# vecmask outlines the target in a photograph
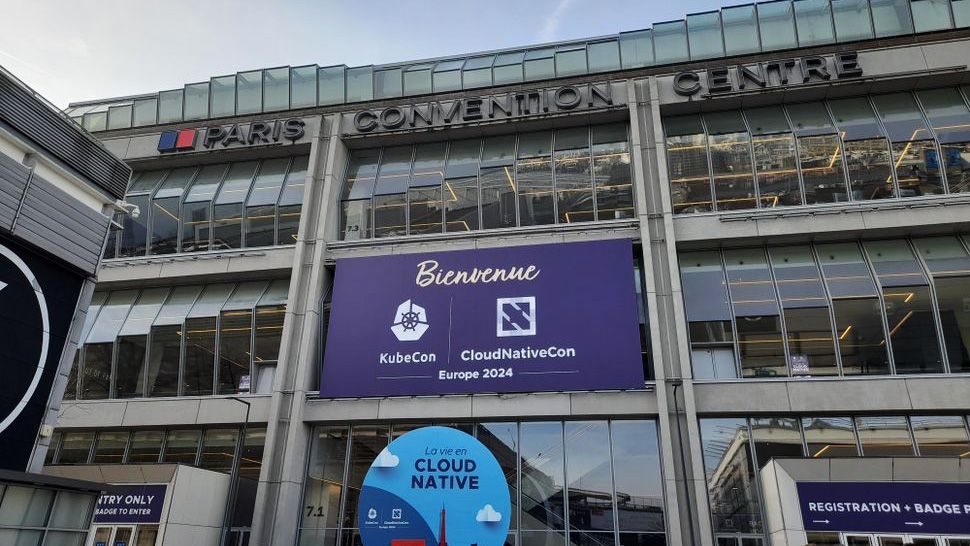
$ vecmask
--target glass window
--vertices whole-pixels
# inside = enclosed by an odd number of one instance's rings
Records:
[[[783,417],[750,418],[751,431],[756,455],[757,467],[759,471],[775,457],[804,457],[801,431],[798,419]]]
[[[870,0],[873,21],[876,38],[913,33],[913,25],[910,10],[910,0]]]
[[[882,313],[875,286],[868,267],[863,259],[857,244],[853,243],[821,245],[816,246],[822,270],[832,301],[837,338],[841,354],[844,374],[884,374],[889,372],[888,356],[882,319]]]
[[[955,25],[956,28],[961,28],[970,26],[970,0],[951,0],[951,6],[953,13]]]
[[[102,112],[87,113],[83,117],[82,125],[85,129],[90,132],[103,131],[107,129],[107,111]]]
[[[555,78],[555,72],[554,49],[532,50],[525,54],[524,67],[525,78],[527,81],[552,78]]]
[[[183,88],[177,90],[161,91],[158,95],[158,123],[162,124],[182,121],[183,117]]]
[[[129,434],[126,430],[125,432],[100,432],[97,437],[92,463],[97,464],[122,464],[129,438]]]
[[[185,95],[185,107],[184,116],[185,120],[203,119],[208,117],[209,107],[209,82],[203,82],[194,84],[187,84],[184,89]]]
[[[289,158],[274,159],[262,161],[246,203],[245,234],[245,243],[247,247],[271,246],[275,244],[276,203],[283,186],[285,173],[290,162]]]
[[[689,60],[686,22],[682,20],[653,24],[653,30],[654,48],[657,64],[664,64],[685,61]]]
[[[185,325],[185,350],[182,395],[187,396],[212,395],[213,391],[215,357],[216,321],[215,317],[187,319]]]
[[[556,73],[558,77],[585,74],[587,71],[587,66],[586,51],[584,46],[568,46],[558,50],[555,55],[556,69]]]
[[[745,110],[744,114],[751,130],[754,164],[757,180],[761,207],[773,207],[803,204],[798,176],[795,149],[795,141],[781,107],[774,106]]]
[[[802,424],[809,457],[818,458],[854,457],[859,455],[857,447],[855,431],[851,417],[822,417],[817,416],[802,418]]]
[[[108,300],[101,310],[87,338],[84,353],[81,394],[81,399],[107,399],[110,393],[112,362],[114,343],[137,295],[137,290],[112,291]]]
[[[836,375],[838,371],[828,302],[815,259],[809,246],[772,247],[769,253],[784,315],[790,356],[789,363],[792,375]]]
[[[970,449],[970,440],[963,416],[912,416],[910,419],[913,432],[921,457],[966,457]]]
[[[346,67],[342,65],[338,66],[320,68],[317,73],[318,81],[318,104],[323,105],[340,104],[345,102],[345,77]]]
[[[469,59],[464,65],[462,77],[463,85],[465,89],[492,85],[492,65],[495,57],[489,56]]]
[[[592,170],[598,220],[608,220],[630,218],[635,214],[632,186],[631,164],[626,124],[592,126],[591,131],[593,163]]]
[[[909,197],[925,195],[942,194],[944,190],[940,172],[939,154],[933,140],[928,140],[911,142],[894,142],[891,146],[894,164],[900,190],[900,196]]]
[[[132,124],[136,127],[151,125],[156,124],[158,102],[156,98],[138,99],[133,102],[133,117]]]
[[[84,493],[77,493],[66,491],[58,491],[48,527],[52,528],[69,529],[82,529],[86,531],[90,523],[88,519],[92,511],[95,498],[91,495]],[[79,545],[83,541],[84,536],[64,533],[68,536],[77,536]],[[49,540],[45,545],[53,544]]]
[[[373,68],[370,66],[346,69],[346,102],[354,102],[373,100]]]
[[[760,501],[750,449],[747,424],[744,418],[700,419],[700,428],[710,507],[715,532],[748,533],[762,533]]]
[[[620,69],[620,55],[618,42],[614,40],[609,41],[593,43],[587,45],[587,54],[589,66],[590,73],[611,71]]]
[[[211,202],[227,169],[227,164],[203,166],[186,193],[182,206],[181,218],[182,230],[182,241],[181,248],[182,252],[204,251],[210,249],[210,212]]]
[[[813,45],[834,43],[835,39],[831,9],[829,0],[796,0],[794,4],[798,42],[801,47]]]
[[[185,286],[172,289],[169,298],[162,307],[154,321],[151,331],[149,357],[147,367],[147,395],[153,397],[178,395],[178,381],[183,335],[183,321],[202,290],[198,287]]]
[[[242,227],[243,203],[248,196],[258,164],[257,160],[231,164],[218,194],[213,203],[212,248],[218,250],[242,247]]]
[[[255,309],[255,328],[253,360],[257,365],[274,364],[278,359],[286,308],[285,301],[286,295],[284,291],[283,296],[283,304],[275,305],[261,305]]]
[[[303,108],[315,106],[317,103],[317,69],[316,65],[311,65],[307,66],[290,68],[290,100],[292,108]]]
[[[555,137],[554,168],[555,174],[558,216],[558,220],[561,224],[594,220],[593,188],[591,175],[589,133],[588,127],[556,130]]]
[[[755,191],[751,159],[750,138],[738,110],[704,114],[704,120],[707,126],[708,145],[713,176],[717,210],[731,210],[757,207],[757,197]]]
[[[720,13],[716,11],[703,13],[691,14],[687,16],[687,24],[690,54],[693,60],[724,56],[724,49]]]
[[[664,119],[668,165],[670,173],[671,195],[675,213],[704,212],[713,210],[711,182],[707,154],[706,137],[698,115],[670,117]]]
[[[936,322],[927,281],[919,265],[905,241],[866,242],[866,248],[880,283],[885,304],[891,345],[897,373],[936,373],[944,371],[936,333]]]
[[[131,436],[131,441],[126,460],[127,464],[153,464],[159,462],[164,434],[162,431],[134,431]]]
[[[220,313],[219,328],[219,348],[218,387],[217,394],[236,394],[250,391],[242,386],[244,378],[249,379],[251,385],[251,346],[253,313],[251,309],[227,310]],[[241,285],[237,291],[242,290],[245,285]]]
[[[683,293],[688,322],[730,321],[732,316],[720,253],[714,251],[680,253],[679,257]]]
[[[107,128],[108,130],[128,128],[132,125],[132,105],[126,105],[122,106],[111,106],[108,111]]]
[[[524,52],[518,52],[516,53],[507,53],[496,56],[493,67],[493,80],[495,85],[520,82],[523,80],[523,64]]]
[[[289,80],[290,70],[286,67],[263,70],[263,111],[285,110],[289,108],[289,104],[290,84]]]
[[[388,445],[389,427],[378,425],[353,426],[353,432],[347,477],[345,500],[345,509],[343,523],[343,528],[356,528],[358,519],[357,515],[359,494],[366,474],[376,456]]]
[[[648,66],[654,64],[654,57],[652,35],[652,30],[621,33],[619,37],[619,42],[622,65],[624,69],[637,68]]]
[[[514,180],[515,135],[492,137],[485,139],[482,155],[482,165],[480,173],[481,185],[482,229],[490,229],[516,226],[516,190]]]
[[[834,118],[843,138],[847,163],[847,171],[853,200],[866,200],[892,197],[896,195],[891,171],[889,145],[868,101],[863,98],[853,98],[833,101],[829,102]]]
[[[380,169],[375,188],[374,215],[375,237],[406,235],[407,230],[407,189],[409,184],[411,163],[413,151],[413,146],[398,146],[385,148],[382,155]]]
[[[237,74],[237,84],[236,86],[237,96],[236,100],[237,106],[237,114],[242,115],[242,114],[257,113],[262,111],[262,94],[263,90],[262,77],[263,79],[262,71],[252,71]]]
[[[889,135],[891,142],[906,142],[930,138],[931,134],[911,94],[905,92],[882,95],[877,95],[872,98]]]
[[[557,422],[525,422],[520,424],[521,448],[521,488],[520,529],[525,530],[550,531],[565,529],[564,510],[565,483],[562,423]]]
[[[742,376],[787,376],[787,370],[779,309],[774,287],[763,249],[728,250],[723,253],[729,289],[735,314]]]
[[[432,233],[440,233],[443,228],[442,220],[443,216],[442,189],[446,146],[444,142],[438,143],[416,145],[409,190],[409,229],[411,234]]]
[[[957,373],[970,372],[970,308],[966,305],[967,296],[970,292],[970,277],[965,276],[956,276],[935,277],[934,282],[947,354],[951,371]],[[917,242],[918,248],[921,243]]]
[[[238,438],[238,429],[207,429],[204,434],[201,455],[199,465],[202,468],[219,472],[229,473],[232,469]]]
[[[230,116],[235,114],[236,89],[236,75],[229,75],[231,76],[215,77],[210,79],[210,113],[212,117],[217,117]]]
[[[184,190],[194,180],[197,171],[195,167],[173,169],[152,199],[151,218],[151,245],[148,253],[155,255],[173,253],[178,251],[180,207]]]
[[[520,135],[519,140],[516,180],[518,184],[519,196],[520,226],[554,224],[555,218],[551,154],[552,136],[551,130],[535,133],[527,133]]]
[[[722,8],[721,13],[726,55],[736,55],[761,51],[761,46],[759,37],[757,16],[754,3],[746,5]]]
[[[481,152],[481,141],[476,139],[451,142],[446,167],[444,184],[445,232],[479,230],[479,192],[477,175],[479,159]]]
[[[841,143],[837,135],[804,136],[798,139],[799,149],[799,160],[803,179],[806,203],[811,204],[848,201],[848,199],[842,161]]]
[[[266,432],[266,428],[249,428],[245,433],[243,444],[240,455],[239,470],[239,475],[243,478],[251,480],[258,480],[262,462],[265,443]]]
[[[88,462],[91,450],[95,437],[95,432],[65,432],[62,437],[61,445],[58,456],[57,463],[62,465],[77,464],[85,464]]]
[[[664,508],[657,431],[655,422],[642,420],[619,420],[611,422],[611,437],[614,479],[617,492],[617,523],[620,531],[648,531],[660,532],[664,530]]]
[[[148,336],[151,326],[168,295],[169,290],[165,288],[144,289],[138,300],[131,309],[126,320],[119,333],[117,345],[117,359],[115,373],[115,396],[119,398],[144,397],[145,371],[145,364]]]
[[[173,463],[191,465],[195,465],[201,437],[201,430],[170,430],[167,435],[164,454],[162,463]]]
[[[970,141],[970,113],[959,90],[955,88],[939,88],[941,89],[923,90],[917,92],[919,100],[933,129],[941,143],[949,143]],[[947,160],[951,159],[947,155]]]
[[[35,487],[22,487],[9,484],[3,492],[2,504],[0,504],[0,526],[43,527],[47,524],[49,513],[55,494],[54,490]],[[29,543],[17,541],[9,544],[14,544],[18,546]]]
[[[375,92],[375,98],[379,99],[383,98],[400,97],[402,94],[402,68],[392,68],[394,69],[381,70],[375,71],[373,77]]]
[[[950,16],[950,0],[912,0],[911,5],[914,26],[916,32],[928,32],[948,29],[953,27],[953,23]]]
[[[339,513],[341,492],[344,488],[344,472],[349,434],[346,427],[318,427],[311,444],[310,461],[308,467],[304,500],[305,511],[302,516],[301,526],[305,528],[327,528],[336,530],[339,523]]]
[[[277,244],[292,244],[296,242],[300,221],[305,189],[305,181],[307,174],[309,156],[301,156],[293,159],[286,176],[284,185],[278,202],[277,215]]]
[[[422,65],[409,67],[404,71],[403,75],[404,95],[414,95],[432,93],[432,88],[431,65]]]
[[[565,426],[565,441],[567,488],[569,499],[569,515],[570,529],[601,531],[610,531],[614,530],[612,465],[611,461],[609,428],[606,421],[584,421],[570,422],[566,421]]]
[[[341,232],[344,239],[349,240],[370,237],[370,205],[379,164],[380,154],[380,149],[354,151],[351,156],[343,191],[342,202]]]
[[[456,91],[461,89],[461,69],[464,63],[463,59],[456,61],[449,61],[438,63],[433,70],[432,78],[433,88],[434,92]]]
[[[792,48],[798,47],[795,31],[793,7],[791,0],[778,0],[756,4],[758,15],[761,43],[763,51]]]
[[[847,42],[874,38],[872,20],[868,0],[831,0],[833,13],[836,35],[838,42]]]
[[[902,416],[867,416],[855,418],[863,455],[867,457],[883,457],[910,456],[914,455],[912,438],[910,434],[909,427],[906,417]]]

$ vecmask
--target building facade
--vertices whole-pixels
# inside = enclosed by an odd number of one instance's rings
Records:
[[[639,545],[968,544],[970,529],[961,526],[970,473],[970,305],[970,203],[965,196],[970,165],[970,3],[965,0],[781,0],[720,9],[618,36],[373,67],[284,67],[233,74],[154,94],[71,105],[67,111],[135,169],[125,200],[143,211],[139,217],[120,215],[109,241],[45,469],[52,474],[128,484],[168,484],[162,517],[150,523],[104,521],[94,534],[148,537],[136,544],[219,543],[314,546],[359,543],[357,500],[369,464],[393,438],[418,426],[440,423],[470,432],[489,447],[505,469],[514,503],[508,545]],[[366,306],[379,291],[351,291],[350,264],[373,259],[360,276],[391,274],[394,256],[475,256],[532,245],[535,256],[570,256],[577,276],[597,255],[574,242],[618,241],[627,248],[626,282],[637,309],[625,322],[641,350],[621,367],[644,377],[636,386],[614,382],[618,361],[602,361],[587,387],[549,381],[531,389],[468,387],[362,389],[358,380],[369,371],[342,357],[346,348],[384,343],[355,333],[346,309]],[[897,507],[950,506],[947,519],[891,517]],[[593,282],[557,293],[557,301],[583,301],[606,290]],[[884,491],[883,498],[852,498],[860,491]],[[862,520],[884,510],[887,521]],[[428,322],[409,306],[412,322]]]

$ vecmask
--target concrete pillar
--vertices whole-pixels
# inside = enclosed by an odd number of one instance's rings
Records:
[[[292,546],[296,539],[310,430],[302,421],[308,391],[317,390],[313,380],[321,352],[321,301],[332,281],[324,265],[326,229],[330,217],[326,214],[327,204],[333,202],[334,181],[334,161],[342,155],[333,151],[342,145],[336,135],[340,125],[332,119],[325,118],[313,139],[307,174],[302,213],[290,283],[286,315],[274,385],[263,460],[252,526],[250,544]]]

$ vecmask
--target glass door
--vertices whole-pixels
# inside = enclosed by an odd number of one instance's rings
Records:
[[[113,531],[113,527],[97,527],[93,535],[92,546],[109,546],[109,542]]]
[[[158,527],[154,525],[142,525],[137,527],[137,533],[133,545],[136,546],[155,546],[158,533]]]
[[[867,535],[858,535],[844,534],[844,542],[845,546],[872,546],[871,536]]]
[[[115,530],[114,536],[111,543],[111,546],[132,546],[132,539],[134,532],[134,527],[118,526]]]

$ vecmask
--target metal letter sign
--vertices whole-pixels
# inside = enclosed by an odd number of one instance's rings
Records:
[[[804,527],[808,531],[841,531],[883,533],[935,534],[970,534],[970,483],[884,482],[798,482],[797,487]],[[934,464],[928,459],[925,464]]]
[[[502,546],[506,540],[510,521],[512,517],[509,486],[504,473],[496,458],[479,440],[459,430],[443,427],[424,427],[410,432],[393,441],[376,456],[365,477],[358,504],[358,523],[363,546]]]
[[[321,378],[321,397],[358,397],[466,393],[560,391],[639,388],[644,385],[637,300],[630,240],[615,240],[341,259],[337,260],[332,311]]]

